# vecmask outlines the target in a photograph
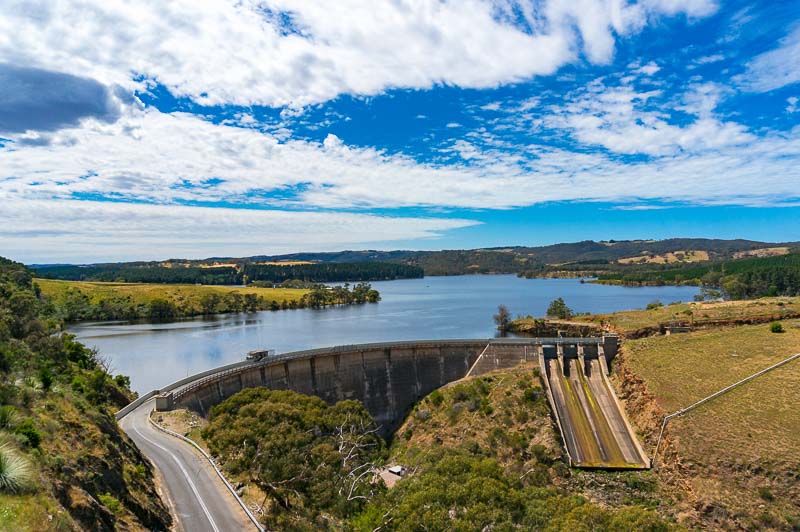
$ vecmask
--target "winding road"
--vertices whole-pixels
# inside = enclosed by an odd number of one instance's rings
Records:
[[[155,400],[149,400],[123,417],[119,422],[122,428],[141,450],[153,463],[162,479],[169,505],[177,522],[177,529],[187,532],[224,532],[255,529],[253,524],[206,459],[190,445],[155,428],[148,420],[149,413],[155,408]]]

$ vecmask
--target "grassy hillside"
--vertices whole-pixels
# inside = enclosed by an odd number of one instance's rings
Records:
[[[86,282],[37,279],[36,284],[41,293],[49,298],[55,314],[66,321],[149,318],[154,319],[168,319],[205,314],[303,308],[309,307],[317,308],[329,305],[354,304],[380,301],[380,294],[367,283],[329,288],[319,285],[312,285],[310,289],[300,288],[227,287],[221,286],[157,284]]]
[[[75,341],[72,336],[58,333],[59,322],[47,300],[35,290],[30,272],[21,265],[0,258],[0,530],[29,531],[52,530],[168,530],[171,525],[171,516],[156,492],[154,472],[150,464],[117,425],[112,413],[133,399],[128,379],[121,376],[112,377],[94,352]]]
[[[523,364],[511,370],[503,370],[454,383],[430,394],[415,407],[397,433],[390,450],[389,463],[404,464],[412,474],[397,483],[393,489],[377,498],[357,521],[360,530],[368,530],[381,525],[390,529],[409,530],[422,528],[468,530],[496,529],[557,530],[669,530],[676,526],[653,511],[667,509],[670,503],[658,492],[649,472],[606,473],[573,471],[566,465],[564,452],[549,414],[549,409],[535,364]],[[586,486],[601,483],[604,487],[602,497],[596,497]]]
[[[301,297],[310,291],[306,289],[272,288],[250,287],[237,287],[206,285],[166,284],[69,281],[42,279],[35,279],[43,294],[59,302],[67,297],[70,291],[77,289],[84,293],[93,304],[116,297],[130,298],[135,305],[147,305],[155,299],[166,298],[177,304],[201,310],[201,301],[204,296],[215,295],[223,298],[232,293],[244,295],[251,294],[269,301],[299,301]]]
[[[641,285],[690,284],[720,287],[725,294],[734,299],[740,299],[782,295],[794,296],[800,294],[800,253],[790,253],[783,255],[740,259],[668,269],[652,269],[646,266],[639,266],[637,270],[626,270],[618,268],[598,273],[598,282],[610,284]]]
[[[800,525],[800,409],[800,362],[793,362],[728,393],[670,422],[667,431],[667,452],[661,458],[663,469],[659,474],[668,484],[685,490],[687,495],[678,508],[693,521],[720,528],[773,529],[796,530]],[[654,445],[661,414],[678,410],[742,378],[800,351],[800,320],[783,321],[784,333],[772,333],[768,324],[712,329],[677,335],[651,337],[625,343],[622,356],[624,370],[621,382],[640,428],[648,434],[650,444]]]

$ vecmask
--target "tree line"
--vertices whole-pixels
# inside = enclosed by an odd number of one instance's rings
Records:
[[[180,300],[164,297],[153,298],[148,301],[138,301],[130,296],[104,297],[96,301],[78,287],[69,287],[62,296],[48,303],[56,316],[67,322],[86,321],[145,319],[163,320],[201,315],[248,312],[267,310],[272,311],[305,308],[319,308],[335,305],[374,303],[380,301],[380,294],[367,283],[358,283],[352,286],[348,284],[332,287],[319,284],[312,285],[308,293],[304,294],[298,299],[274,299],[257,294],[232,291],[225,294],[211,293],[204,294],[197,300]]]

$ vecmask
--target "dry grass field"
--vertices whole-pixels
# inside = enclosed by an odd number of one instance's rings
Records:
[[[800,297],[776,297],[739,301],[678,303],[647,310],[632,310],[609,314],[596,314],[576,317],[573,321],[605,325],[616,332],[624,335],[648,328],[656,328],[662,323],[676,321],[695,322],[700,325],[705,321],[724,321],[739,322],[777,319],[788,316],[793,316],[800,312]]]
[[[207,285],[98,282],[68,281],[43,279],[35,279],[44,294],[56,300],[62,299],[70,288],[77,288],[89,297],[92,302],[97,302],[104,299],[130,296],[135,304],[149,304],[154,298],[162,298],[172,300],[175,304],[200,308],[200,300],[204,295],[214,293],[222,297],[234,291],[243,294],[253,294],[264,297],[267,301],[299,300],[308,290],[298,289],[222,286]]]
[[[662,459],[666,470],[678,470],[686,485],[687,507],[695,513],[695,521],[712,528],[791,529],[800,525],[800,360],[796,360],[737,388],[669,422],[666,434],[671,448]],[[668,336],[656,336],[625,342],[624,363],[633,373],[642,378],[658,407],[664,412],[673,412],[749,375],[800,351],[800,320],[784,320],[785,333],[772,333],[768,324],[718,328]]]
[[[687,250],[683,251],[670,252],[663,254],[655,255],[643,255],[619,259],[617,262],[621,264],[661,264],[684,263],[701,262],[709,260],[709,255],[707,251],[699,250]]]

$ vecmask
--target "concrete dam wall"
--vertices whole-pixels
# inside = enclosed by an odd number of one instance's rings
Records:
[[[157,409],[164,410],[182,407],[194,410],[204,415],[215,405],[245,388],[262,387],[279,390],[290,390],[319,397],[329,403],[350,399],[360,400],[385,432],[391,432],[402,422],[411,406],[435,389],[468,375],[479,375],[495,369],[511,367],[523,361],[539,362],[545,346],[593,346],[596,351],[600,345],[611,358],[617,351],[617,339],[614,335],[596,338],[560,338],[494,339],[421,341],[366,344],[302,351],[272,356],[250,364],[239,365],[195,379],[184,379],[185,383],[157,397]]]
[[[430,392],[452,381],[514,366],[524,361],[537,362],[554,417],[572,466],[587,468],[641,469],[650,467],[650,461],[644,452],[607,378],[609,364],[618,351],[617,336],[587,338],[549,338],[421,341],[352,345],[287,353],[255,361],[238,363],[182,380],[166,388],[156,398],[156,409],[188,408],[205,415],[210,408],[245,388],[262,387],[278,390],[290,390],[319,397],[329,403],[350,399],[361,401],[385,434],[390,434],[401,424],[411,407]]]

